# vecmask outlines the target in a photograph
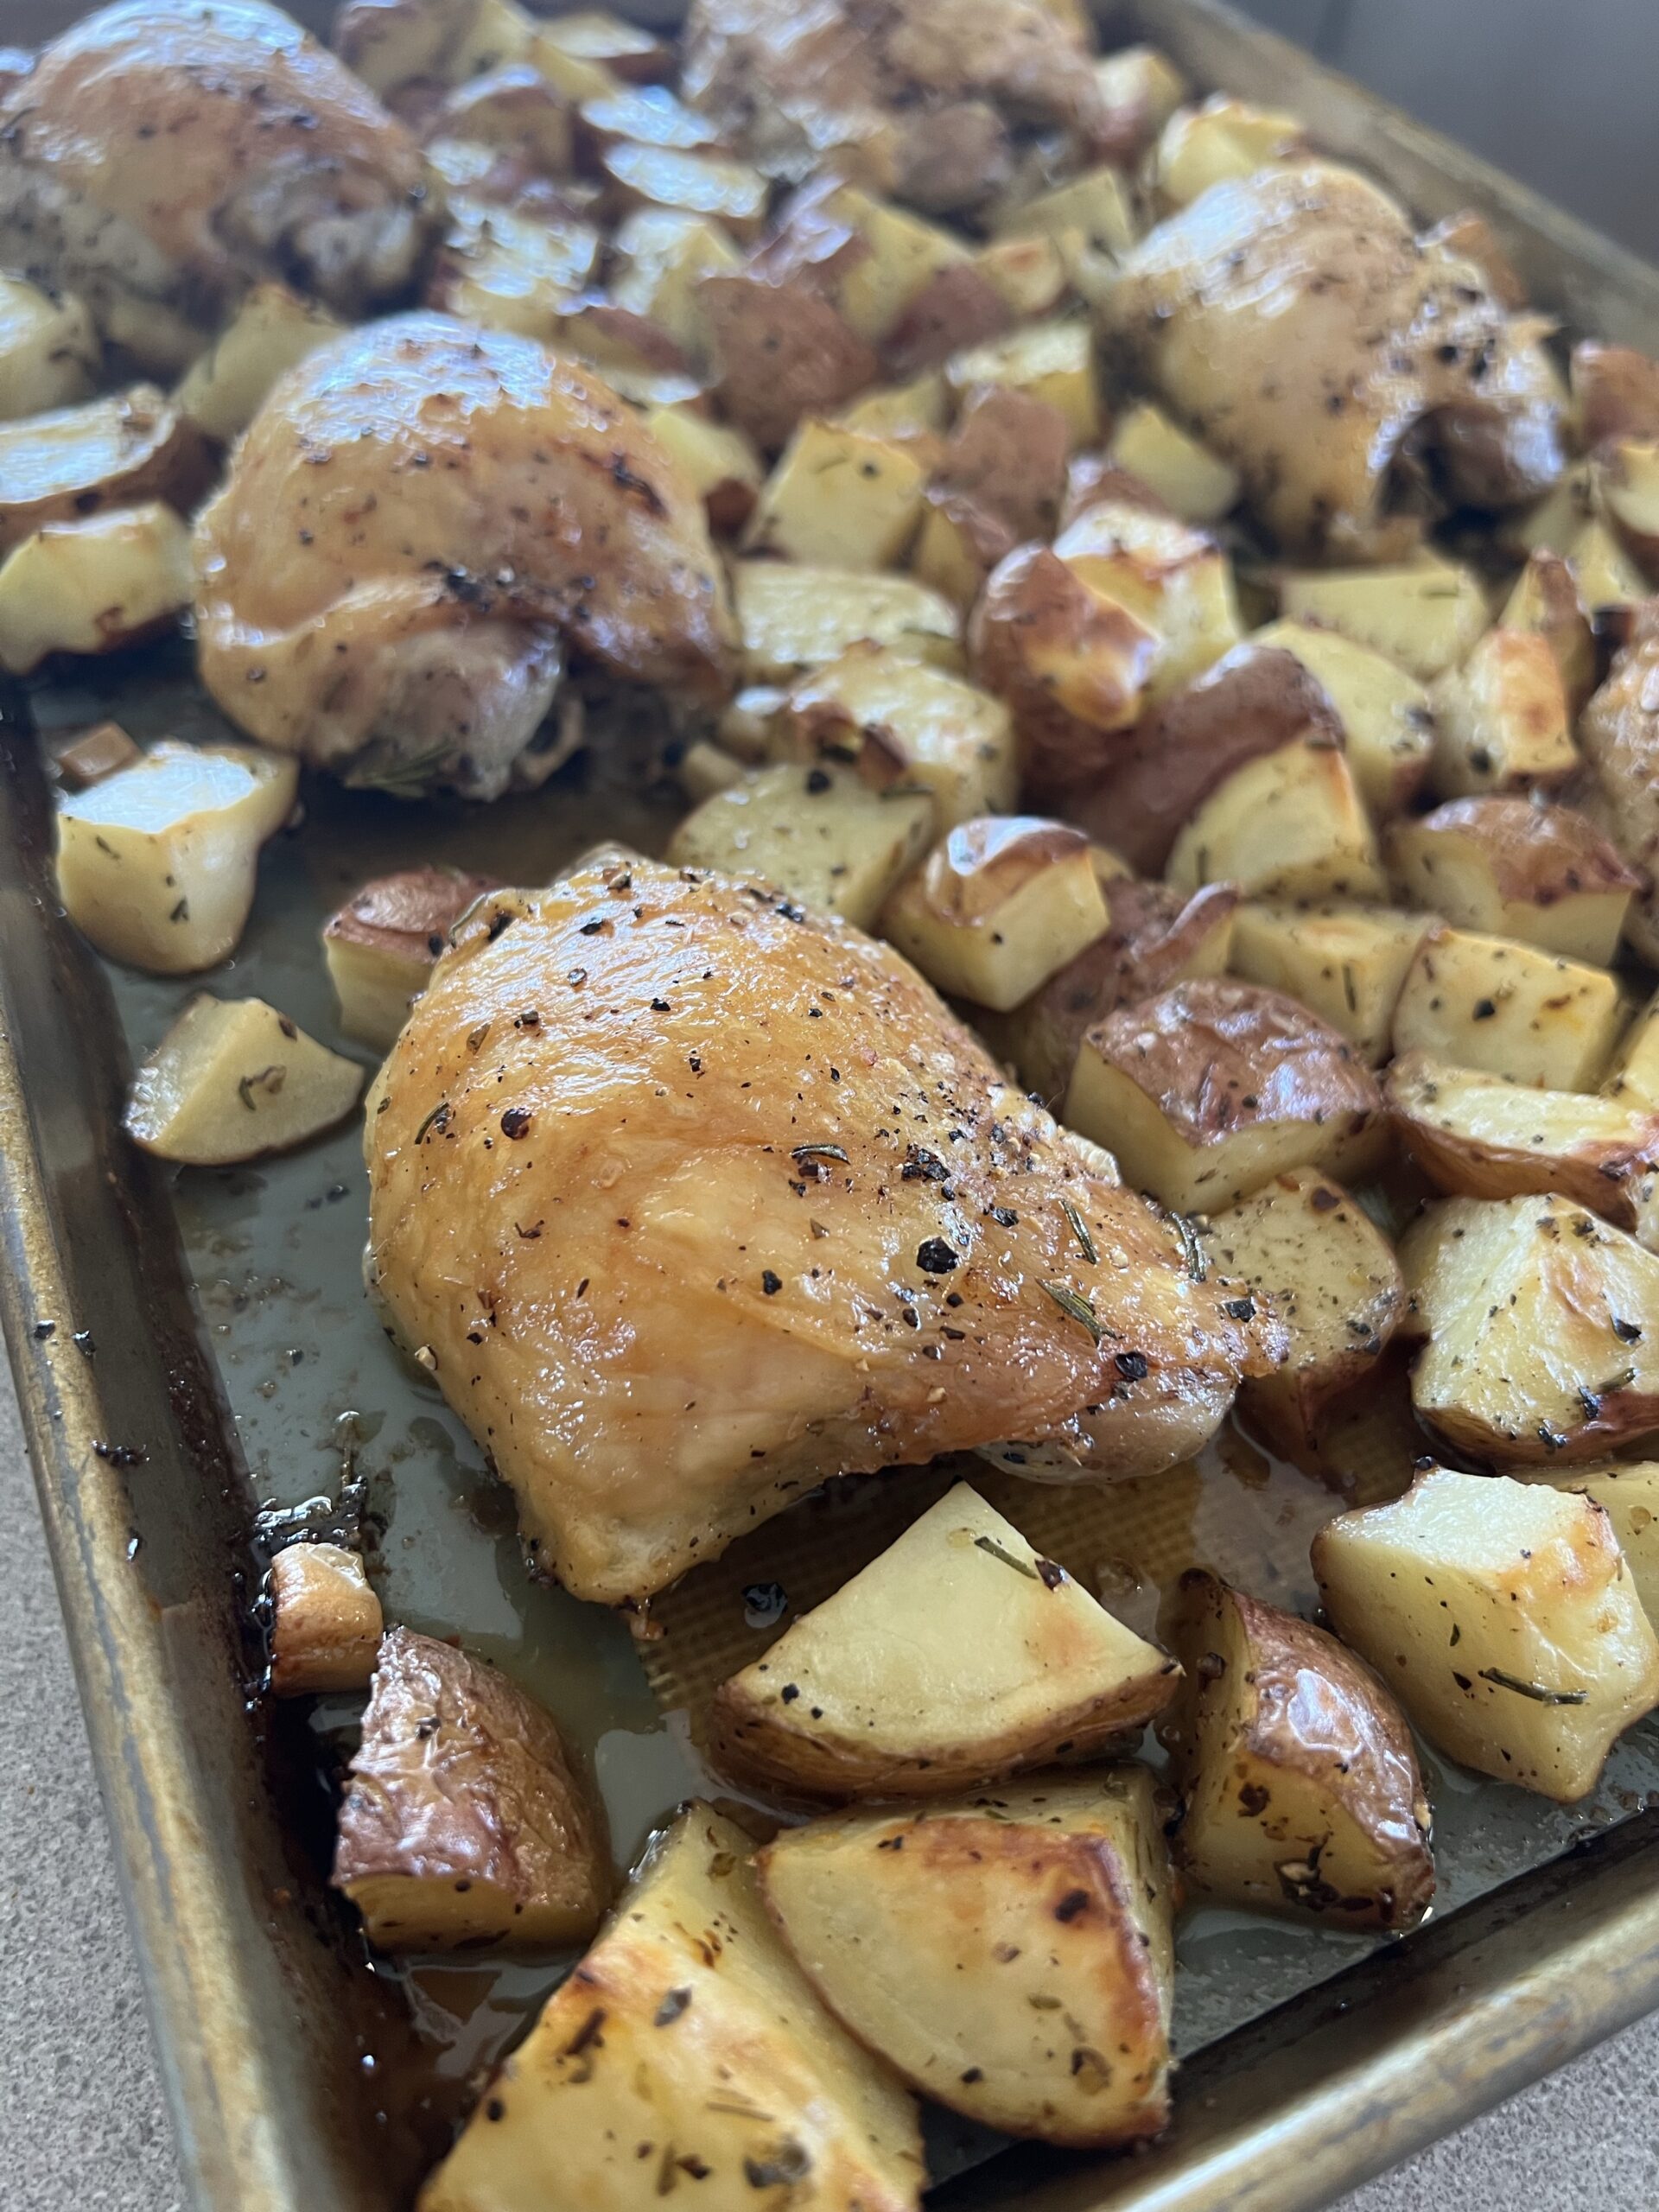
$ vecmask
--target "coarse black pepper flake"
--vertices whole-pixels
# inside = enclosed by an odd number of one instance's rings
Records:
[[[1248,1322],[1254,1318],[1255,1310],[1253,1300],[1249,1296],[1243,1296],[1224,1302],[1223,1312],[1231,1318],[1241,1322]]]
[[[925,1147],[912,1144],[908,1147],[901,1172],[901,1179],[942,1183],[948,1179],[950,1170],[938,1155]]]
[[[933,1274],[944,1274],[952,1271],[959,1263],[961,1256],[944,1237],[933,1236],[924,1240],[918,1249],[915,1263],[925,1272]]]
[[[782,1280],[773,1270],[767,1268],[763,1271],[760,1278],[763,1293],[769,1297],[777,1294],[783,1287]]]
[[[532,1116],[529,1109],[516,1105],[505,1109],[500,1116],[499,1126],[504,1135],[514,1140],[522,1139],[528,1132],[531,1125]]]
[[[1149,1363],[1146,1356],[1140,1351],[1129,1351],[1116,1353],[1114,1357],[1116,1365],[1121,1376],[1126,1382],[1137,1382],[1145,1378],[1149,1371]]]

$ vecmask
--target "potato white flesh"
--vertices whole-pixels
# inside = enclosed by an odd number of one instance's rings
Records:
[[[242,301],[230,323],[184,375],[174,399],[183,418],[219,443],[228,443],[246,429],[280,375],[337,335],[344,327],[321,307],[275,282],[255,286]]]
[[[1160,196],[1173,207],[1185,207],[1217,182],[1249,175],[1270,163],[1287,159],[1306,145],[1306,125],[1293,114],[1261,109],[1224,95],[1216,95],[1199,106],[1181,109],[1170,116],[1153,157],[1152,172]]]
[[[1136,44],[1109,54],[1095,63],[1095,74],[1102,99],[1109,110],[1136,118],[1142,131],[1155,135],[1188,97],[1190,86],[1170,58],[1151,44]]]
[[[871,928],[890,892],[925,849],[935,830],[934,804],[930,793],[901,787],[885,791],[871,787],[855,769],[826,763],[808,766],[783,763],[747,773],[742,781],[713,795],[678,825],[669,841],[667,856],[671,863],[753,877],[776,885],[809,906],[837,913],[862,928]]]
[[[1404,979],[1423,937],[1434,925],[1433,915],[1380,907],[1332,906],[1317,907],[1247,902],[1236,915],[1228,965],[1233,974],[1297,999],[1351,1041],[1366,1065],[1377,1066],[1389,1055],[1393,1016]]]
[[[1510,550],[1529,556],[1535,552],[1550,552],[1564,557],[1594,512],[1595,499],[1589,461],[1582,460],[1567,467],[1555,486],[1541,499],[1505,522],[1500,539]]]
[[[1428,1805],[1409,1729],[1394,1699],[1368,1667],[1319,1628],[1244,1594],[1202,1568],[1182,1575],[1164,1623],[1185,1671],[1181,1694],[1160,1726],[1183,1804],[1173,1852],[1190,1884],[1210,1897],[1237,1906],[1311,1917],[1329,1925],[1400,1930],[1420,1921],[1435,1891]]]
[[[1508,795],[1458,799],[1394,826],[1388,848],[1390,870],[1403,893],[1459,928],[1516,939],[1590,965],[1606,966],[1615,956],[1634,893],[1642,881],[1600,828],[1576,810]]]
[[[769,728],[769,750],[784,756],[810,759],[823,756],[859,761],[872,782],[899,781],[931,791],[939,824],[945,830],[981,816],[1013,812],[1018,791],[1018,767],[1011,718],[1002,702],[962,680],[886,648],[860,645],[804,677],[793,687]]]
[[[743,543],[747,552],[771,552],[784,558],[857,571],[890,567],[899,562],[920,519],[926,470],[905,446],[826,422],[809,420],[799,425],[764,486]]]
[[[920,1811],[857,1811],[785,1832],[760,1855],[760,1879],[773,1917],[825,2004],[864,2044],[934,2101],[1004,2131],[1083,2147],[1128,2143],[1159,2133],[1168,2115],[1172,1883],[1149,1773],[1141,1768],[1006,1787],[983,1804],[963,1799]]]
[[[1389,658],[1424,683],[1463,660],[1489,625],[1490,613],[1484,588],[1471,569],[1427,554],[1411,563],[1347,571],[1303,571],[1287,575],[1281,582],[1281,613],[1292,620],[1323,625]]]
[[[999,218],[996,229],[1002,237],[1043,237],[1056,242],[1069,265],[1084,255],[1107,269],[1135,245],[1141,230],[1131,192],[1121,168],[1102,164],[1057,188],[1020,202]]]
[[[711,742],[700,740],[690,746],[675,767],[676,779],[683,795],[696,804],[743,782],[747,766],[741,758]]]
[[[156,502],[89,515],[85,520],[49,523],[14,545],[0,564],[0,665],[13,674],[29,674],[53,652],[99,655],[141,641],[171,623],[191,603],[194,588],[189,529],[172,506]]]
[[[1483,637],[1462,666],[1445,671],[1430,691],[1436,732],[1430,779],[1437,796],[1452,798],[1479,792],[1522,791],[1557,786],[1578,766],[1566,687],[1549,640],[1537,632],[1497,627]]]
[[[1431,1744],[1467,1766],[1562,1802],[1577,1801],[1593,1789],[1612,1742],[1659,1700],[1659,1649],[1606,1515],[1589,1500],[1551,1487],[1432,1468],[1398,1501],[1338,1516],[1315,1536],[1312,1554],[1325,1609],[1338,1635],[1371,1663]]]
[[[159,1157],[183,1164],[223,1166],[291,1148],[334,1125],[355,1107],[365,1078],[362,1068],[318,1044],[288,1017],[258,999],[225,1001],[203,992],[193,997],[132,1078],[122,1124],[135,1143]]]
[[[1581,1467],[1554,1473],[1535,1472],[1528,1479],[1547,1483],[1556,1489],[1586,1496],[1606,1513],[1649,1624],[1659,1628],[1659,1462],[1643,1461]]]
[[[50,294],[18,276],[0,276],[0,419],[10,420],[71,405],[91,394],[101,364],[101,344],[86,303],[70,294]]]
[[[1432,1205],[1399,1247],[1410,1301],[1403,1332],[1427,1339],[1412,1373],[1412,1400],[1421,1419],[1462,1455],[1499,1467],[1588,1459],[1659,1427],[1659,1260],[1631,1238],[1566,1198],[1551,1195],[1489,1201],[1455,1197]]]
[[[954,828],[918,870],[899,884],[880,912],[880,931],[942,991],[999,1010],[1013,1008],[1107,930],[1108,916],[1087,836],[1071,825],[1031,817],[982,817]]]
[[[1384,1133],[1382,1098],[1374,1078],[1345,1039],[1290,999],[1256,987],[1217,978],[1181,983],[1141,1004],[1111,1014],[1086,1033],[1077,1058],[1062,1119],[1118,1159],[1125,1181],[1180,1212],[1206,1212],[1228,1205],[1292,1169],[1308,1166],[1348,1179],[1375,1163]]]
[[[1166,1656],[1122,1624],[963,1483],[932,1506],[891,1547],[823,1604],[791,1624],[763,1656],[720,1687],[709,1712],[709,1742],[717,1764],[738,1780],[809,1798],[939,1796],[1062,1758],[1084,1758],[1144,1726],[1173,1695],[1178,1674]]]
[[[1622,1103],[1648,1109],[1659,1109],[1659,997],[1657,994],[1639,1013],[1619,1043],[1601,1088],[1605,1095]]]
[[[1217,522],[1236,505],[1243,487],[1236,470],[1181,430],[1154,406],[1142,402],[1118,418],[1107,449],[1109,457],[1148,486],[1173,513],[1188,523],[1202,524]]]
[[[947,384],[959,397],[980,385],[1011,385],[1054,406],[1065,421],[1073,450],[1099,442],[1102,416],[1092,329],[1087,319],[1071,318],[1033,324],[953,354],[944,366]]]
[[[852,185],[844,185],[825,195],[821,204],[823,216],[847,227],[861,244],[863,251],[850,256],[835,289],[836,305],[849,325],[860,337],[876,344],[887,336],[904,308],[934,275],[969,260],[968,248],[960,238],[908,210],[889,204]]]
[[[422,2190],[418,2212],[544,2212],[556,2205],[642,2212],[694,2184],[699,2212],[917,2212],[925,2177],[914,2102],[828,2015],[771,1924],[750,1863],[751,1839],[706,1804],[693,1803],[654,1845],[601,1936],[493,2079],[456,2145]]]
[[[1280,620],[1252,633],[1255,643],[1290,652],[1326,691],[1341,720],[1349,763],[1366,807],[1378,818],[1395,814],[1407,804],[1425,780],[1435,737],[1427,689],[1393,661],[1332,629],[1302,621]]]
[[[450,223],[428,289],[429,304],[461,320],[513,332],[553,346],[562,335],[565,308],[594,272],[602,241],[595,228],[574,218],[550,222],[457,195],[449,201]]]
[[[550,64],[556,56],[587,63],[626,83],[653,83],[666,80],[674,73],[673,49],[648,30],[604,10],[577,10],[544,21],[531,19],[537,63],[551,77]]]
[[[1436,929],[1424,938],[1404,982],[1395,1013],[1393,1043],[1396,1055],[1416,1050],[1528,1084],[1578,1091],[1593,1089],[1602,1075],[1624,1020],[1617,980],[1607,971],[1547,953],[1535,946],[1459,930]]]
[[[747,241],[757,238],[764,226],[769,199],[768,182],[747,164],[726,156],[617,141],[599,149],[597,165],[611,204],[620,211],[646,207],[688,213],[716,222],[737,238]]]
[[[1562,556],[1541,548],[1530,554],[1500,615],[1500,628],[1542,635],[1549,645],[1566,688],[1570,710],[1576,715],[1595,687],[1597,658],[1594,634],[1572,570]]]
[[[1238,644],[1243,633],[1230,560],[1213,538],[1174,518],[1128,500],[1108,497],[1093,499],[1077,514],[1054,541],[1053,553],[1095,593],[1147,624],[1158,635],[1159,648],[1147,684],[1147,697],[1154,703],[1170,696]]]
[[[563,1948],[591,1936],[608,1896],[610,1870],[601,1822],[567,1758],[553,1719],[499,1671],[450,1644],[397,1626],[384,1637],[340,1815],[333,1883],[362,1911],[370,1943],[385,1951],[442,1950],[486,1944]]]
[[[73,922],[105,955],[153,973],[183,974],[211,967],[227,957],[238,941],[252,904],[259,847],[284,823],[293,808],[299,770],[294,759],[233,744],[205,748],[164,740],[139,760],[61,801],[58,818],[57,882],[60,896]]]
[[[1659,1235],[1659,1110],[1613,1098],[1538,1089],[1414,1052],[1397,1059],[1388,1071],[1384,1091],[1396,1128],[1410,1152],[1439,1189],[1451,1195],[1491,1198],[1555,1192],[1580,1203],[1651,1247]]]
[[[1287,1357],[1273,1373],[1245,1382],[1239,1403],[1249,1419],[1294,1453],[1317,1448],[1322,1421],[1334,1404],[1369,1383],[1405,1312],[1405,1283],[1392,1248],[1346,1190],[1315,1169],[1301,1168],[1285,1173],[1202,1225],[1198,1232],[1211,1265],[1268,1304],[1289,1333]]]
[[[1301,900],[1381,897],[1386,888],[1376,838],[1345,753],[1324,742],[1299,740],[1240,766],[1210,794],[1179,833],[1166,863],[1166,880],[1176,889],[1190,892],[1210,881],[1231,881],[1247,896]]]
[[[1651,572],[1659,558],[1659,442],[1651,437],[1619,439],[1601,449],[1592,461],[1595,484],[1602,509],[1622,543],[1642,567]]]
[[[713,531],[727,532],[740,529],[753,511],[765,475],[759,456],[750,442],[738,430],[701,416],[690,404],[658,403],[643,405],[639,411],[649,430],[682,471],[702,500]]]
[[[1066,256],[1054,238],[1039,235],[1025,237],[1014,235],[993,239],[973,254],[973,266],[1021,321],[1046,317],[1060,306],[1071,284]]]
[[[495,879],[429,865],[372,880],[331,916],[322,932],[325,957],[339,1002],[340,1028],[347,1034],[385,1052],[396,1041],[414,998],[423,989],[453,925],[475,899],[495,886]]]
[[[276,1696],[290,1696],[366,1687],[372,1675],[385,1625],[380,1602],[368,1584],[361,1554],[333,1543],[298,1543],[290,1545],[274,1558],[270,1573],[270,1688]]]
[[[876,386],[843,410],[836,419],[847,427],[880,438],[921,440],[946,429],[950,404],[942,371],[927,372],[903,384]]]
[[[733,592],[747,682],[788,682],[802,671],[835,659],[852,645],[868,641],[951,670],[962,667],[961,614],[948,599],[907,577],[868,575],[805,564],[745,560],[733,564]]]
[[[1567,546],[1566,557],[1583,604],[1595,614],[1639,605],[1649,594],[1647,581],[1608,526],[1599,517],[1588,521]]]
[[[711,343],[707,317],[698,298],[698,287],[705,276],[735,273],[741,266],[741,255],[732,239],[715,223],[699,215],[645,207],[626,219],[612,244],[624,264],[610,283],[610,295],[618,305],[646,317],[667,333],[695,364],[707,365]]]
[[[199,436],[165,395],[153,385],[141,385],[85,403],[17,421],[0,421],[0,550],[13,548],[45,525],[83,521],[110,509],[135,509],[161,499],[186,512],[210,480],[207,453]]]

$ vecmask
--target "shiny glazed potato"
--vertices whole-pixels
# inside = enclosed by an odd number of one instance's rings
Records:
[[[257,998],[225,1001],[203,992],[192,998],[133,1077],[122,1125],[135,1143],[160,1158],[190,1165],[224,1166],[293,1148],[343,1119],[355,1106],[364,1082],[363,1069],[318,1044],[286,1016]]]
[[[1118,1008],[1153,996],[1179,982],[1223,974],[1227,968],[1238,899],[1230,886],[1208,886],[1188,899],[1159,883],[1144,883],[1126,876],[1112,878],[1105,887],[1109,914],[1108,931],[1052,976],[1034,995],[988,1029],[992,1043],[1013,1061],[1022,1084],[1057,1109],[1064,1100],[1084,1033]]]
[[[899,884],[882,908],[880,931],[944,993],[1004,1012],[1029,996],[1055,971],[1106,931],[1109,918],[1086,836],[1071,825],[1036,817],[984,817],[954,828],[918,869]]]
[[[1338,717],[1349,763],[1364,803],[1374,816],[1386,818],[1408,804],[1426,779],[1435,736],[1427,689],[1393,661],[1332,629],[1286,619],[1253,632],[1251,643],[1290,652],[1325,691]]]
[[[1157,632],[1160,646],[1147,688],[1154,704],[1172,696],[1221,658],[1241,640],[1242,630],[1230,559],[1212,537],[1147,505],[1144,499],[1115,496],[1103,485],[1099,494],[1080,507],[1054,541],[1054,551],[1089,587],[1137,615]]]
[[[1488,1465],[1516,1466],[1586,1459],[1659,1427],[1659,1258],[1567,1198],[1545,1195],[1492,1201],[1453,1198],[1432,1205],[1402,1240],[1399,1255],[1410,1298],[1402,1334],[1425,1340],[1413,1370],[1412,1402],[1421,1421],[1460,1453]]]
[[[1191,1885],[1215,1899],[1241,1907],[1308,1916],[1328,1925],[1398,1930],[1415,1924],[1432,1901],[1436,1880],[1429,1845],[1430,1811],[1409,1730],[1396,1704],[1370,1669],[1321,1629],[1248,1596],[1203,1568],[1182,1575],[1163,1623],[1185,1670],[1181,1694],[1160,1726],[1183,1802],[1173,1849]]]
[[[1234,975],[1297,999],[1351,1041],[1366,1065],[1376,1067],[1389,1057],[1393,1016],[1406,975],[1426,932],[1434,925],[1432,915],[1361,906],[1305,906],[1249,902],[1238,909],[1228,965]]]
[[[755,2212],[787,2204],[795,2212],[917,2212],[926,2174],[911,2097],[829,2017],[771,1925],[749,1863],[750,1837],[707,1805],[694,1802],[652,1847],[615,1915],[492,2081],[456,2145],[422,2190],[418,2212],[518,2212],[556,2203],[641,2212],[694,2180],[700,2212]]]
[[[291,1543],[273,1560],[270,1573],[270,1687],[274,1694],[283,1697],[367,1687],[373,1672],[385,1624],[380,1602],[368,1584],[361,1554],[333,1543]]]
[[[457,194],[450,201],[447,229],[423,294],[425,303],[464,321],[552,344],[563,336],[567,309],[595,267],[602,241],[592,226],[574,218],[553,221]]]
[[[1310,1166],[1349,1179],[1374,1163],[1384,1135],[1382,1098],[1375,1081],[1346,1040],[1290,999],[1254,986],[1217,978],[1179,984],[1142,1004],[1109,1015],[1084,1039],[1067,1095],[1063,1119],[1118,1158],[1126,1182],[1180,1212],[1210,1211],[1229,1205],[1291,1169]]]
[[[817,203],[824,218],[847,227],[863,251],[849,254],[834,285],[836,303],[851,327],[863,340],[878,345],[887,338],[906,308],[933,276],[968,261],[968,250],[961,238],[909,211],[874,197],[853,184],[831,188]]]
[[[1300,740],[1239,767],[1205,799],[1176,837],[1166,867],[1166,881],[1186,893],[1211,881],[1230,881],[1246,896],[1306,900],[1382,896],[1385,887],[1376,838],[1344,753],[1323,742]]]
[[[1498,1198],[1554,1192],[1581,1204],[1651,1247],[1659,1236],[1659,1111],[1613,1099],[1533,1088],[1414,1052],[1395,1060],[1385,1077],[1385,1096],[1397,1130],[1420,1165],[1442,1192],[1471,1198]]]
[[[101,364],[102,346],[86,304],[71,294],[53,295],[16,276],[0,276],[0,421],[67,407],[89,397]]]
[[[1405,895],[1459,928],[1516,939],[1591,965],[1607,966],[1616,953],[1631,899],[1642,882],[1604,832],[1586,816],[1568,807],[1536,804],[1522,796],[1486,796],[1455,800],[1394,826],[1387,849],[1390,872]]]
[[[1659,1701],[1659,1649],[1606,1515],[1589,1501],[1549,1487],[1432,1467],[1394,1503],[1340,1515],[1315,1535],[1312,1555],[1325,1606],[1337,1632],[1374,1666],[1418,1727],[1437,1748],[1477,1770],[1571,1803],[1592,1791],[1616,1737]]]
[[[990,1801],[960,1800],[925,1810],[855,1812],[785,1831],[758,1856],[766,1902],[791,1948],[826,2005],[862,2043],[937,2102],[1008,2132],[1084,2148],[1125,2144],[1157,2134],[1168,2117],[1173,1887],[1149,1773],[1132,1767],[1002,1787]]]
[[[395,1626],[384,1637],[340,1815],[333,1883],[362,1911],[370,1943],[386,1951],[440,1950],[491,1944],[562,1948],[591,1937],[611,1887],[601,1820],[569,1763],[553,1719],[505,1675],[451,1644]]]
[[[708,799],[676,827],[666,855],[673,865],[714,869],[777,885],[808,906],[869,928],[895,886],[926,849],[935,830],[934,805],[930,793],[908,788],[875,790],[854,769],[827,764],[810,766],[783,763],[752,772]]]
[[[743,542],[744,550],[855,571],[889,568],[899,561],[920,520],[926,471],[904,446],[823,421],[809,420],[799,425],[761,490]]]
[[[1554,787],[1571,775],[1578,766],[1565,683],[1548,639],[1539,633],[1497,627],[1487,632],[1461,666],[1444,672],[1429,693],[1436,732],[1430,779],[1437,796],[1448,799],[1484,791],[1510,791]]]
[[[719,1768],[749,1785],[812,1798],[934,1797],[1063,1758],[1084,1758],[1140,1730],[1174,1694],[1179,1672],[1166,1656],[1114,1618],[1056,1563],[1041,1556],[966,1484],[959,1484],[831,1598],[792,1624],[763,1656],[720,1687],[710,1707],[707,1738]]]
[[[15,674],[29,674],[54,652],[92,656],[136,645],[170,627],[190,604],[193,588],[189,531],[170,505],[155,502],[88,515],[85,520],[48,523],[13,545],[0,564],[0,666]]]
[[[276,282],[256,286],[244,297],[232,320],[187,372],[173,399],[181,417],[208,438],[226,445],[247,428],[280,375],[342,332],[344,326],[325,309]]]
[[[241,746],[196,747],[164,740],[147,754],[62,800],[58,817],[57,890],[70,917],[101,952],[154,974],[183,974],[215,965],[234,950],[255,896],[258,848],[289,817],[298,785],[295,762]]]
[[[618,140],[599,149],[597,168],[607,188],[608,204],[619,213],[641,207],[686,213],[715,221],[741,241],[756,238],[763,227],[769,194],[766,181],[746,163],[715,153]]]
[[[1396,1055],[1417,1050],[1525,1084],[1588,1091],[1602,1076],[1624,1018],[1617,981],[1608,971],[1549,955],[1530,945],[1457,930],[1437,928],[1423,938],[1402,986],[1393,1020],[1393,1046]]]
[[[812,759],[823,755],[856,760],[874,783],[900,782],[931,791],[940,829],[948,830],[979,816],[1013,812],[1017,799],[1018,777],[1011,719],[1001,702],[967,683],[884,647],[859,644],[796,683],[771,723],[767,748],[775,753]]]
[[[939,594],[906,577],[868,575],[802,564],[741,560],[732,566],[733,596],[747,683],[789,682],[803,671],[836,659],[849,648],[867,641],[950,670],[962,667],[961,618],[956,607]]]
[[[1649,1623],[1659,1626],[1659,1462],[1649,1461],[1577,1468],[1555,1473],[1532,1472],[1527,1478],[1586,1497],[1605,1511]]]
[[[371,880],[333,915],[322,931],[325,957],[340,1005],[340,1023],[345,1033],[382,1051],[388,1050],[404,1025],[411,1001],[423,989],[454,924],[477,898],[495,887],[496,879],[429,865]]]
[[[1341,1186],[1315,1169],[1300,1168],[1276,1177],[1255,1193],[1209,1219],[1198,1233],[1215,1271],[1244,1286],[1268,1305],[1289,1333],[1284,1364],[1244,1386],[1240,1406],[1249,1419],[1292,1453],[1316,1450],[1323,1421],[1333,1405],[1370,1382],[1405,1312],[1406,1287],[1395,1253],[1360,1206]]]
[[[1325,626],[1392,661],[1420,682],[1427,683],[1462,661],[1487,628],[1491,617],[1484,590],[1471,569],[1428,553],[1404,564],[1354,570],[1294,572],[1281,579],[1281,613],[1291,620]]]

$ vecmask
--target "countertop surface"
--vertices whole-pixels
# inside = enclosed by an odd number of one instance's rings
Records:
[[[0,2203],[16,2212],[180,2212],[184,2201],[10,1382],[0,1365]],[[1490,2212],[1521,2202],[1532,2212],[1649,2212],[1659,2204],[1659,2014],[1343,2202],[1342,2212]]]

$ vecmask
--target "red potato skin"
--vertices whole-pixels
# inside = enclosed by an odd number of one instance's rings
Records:
[[[963,262],[936,272],[905,307],[882,348],[889,374],[901,382],[941,365],[957,352],[1003,334],[1014,326],[1014,310],[980,270]]]
[[[970,392],[964,402],[934,483],[939,490],[963,495],[1004,522],[1018,542],[1046,537],[1053,530],[1065,480],[1068,429],[1060,410],[1031,394],[1008,386],[982,386]]]
[[[830,414],[879,379],[880,365],[876,353],[853,332],[834,306],[810,284],[799,280],[774,283],[749,271],[709,276],[698,289],[719,370],[719,397],[728,417],[769,454],[780,451],[802,416]]]

